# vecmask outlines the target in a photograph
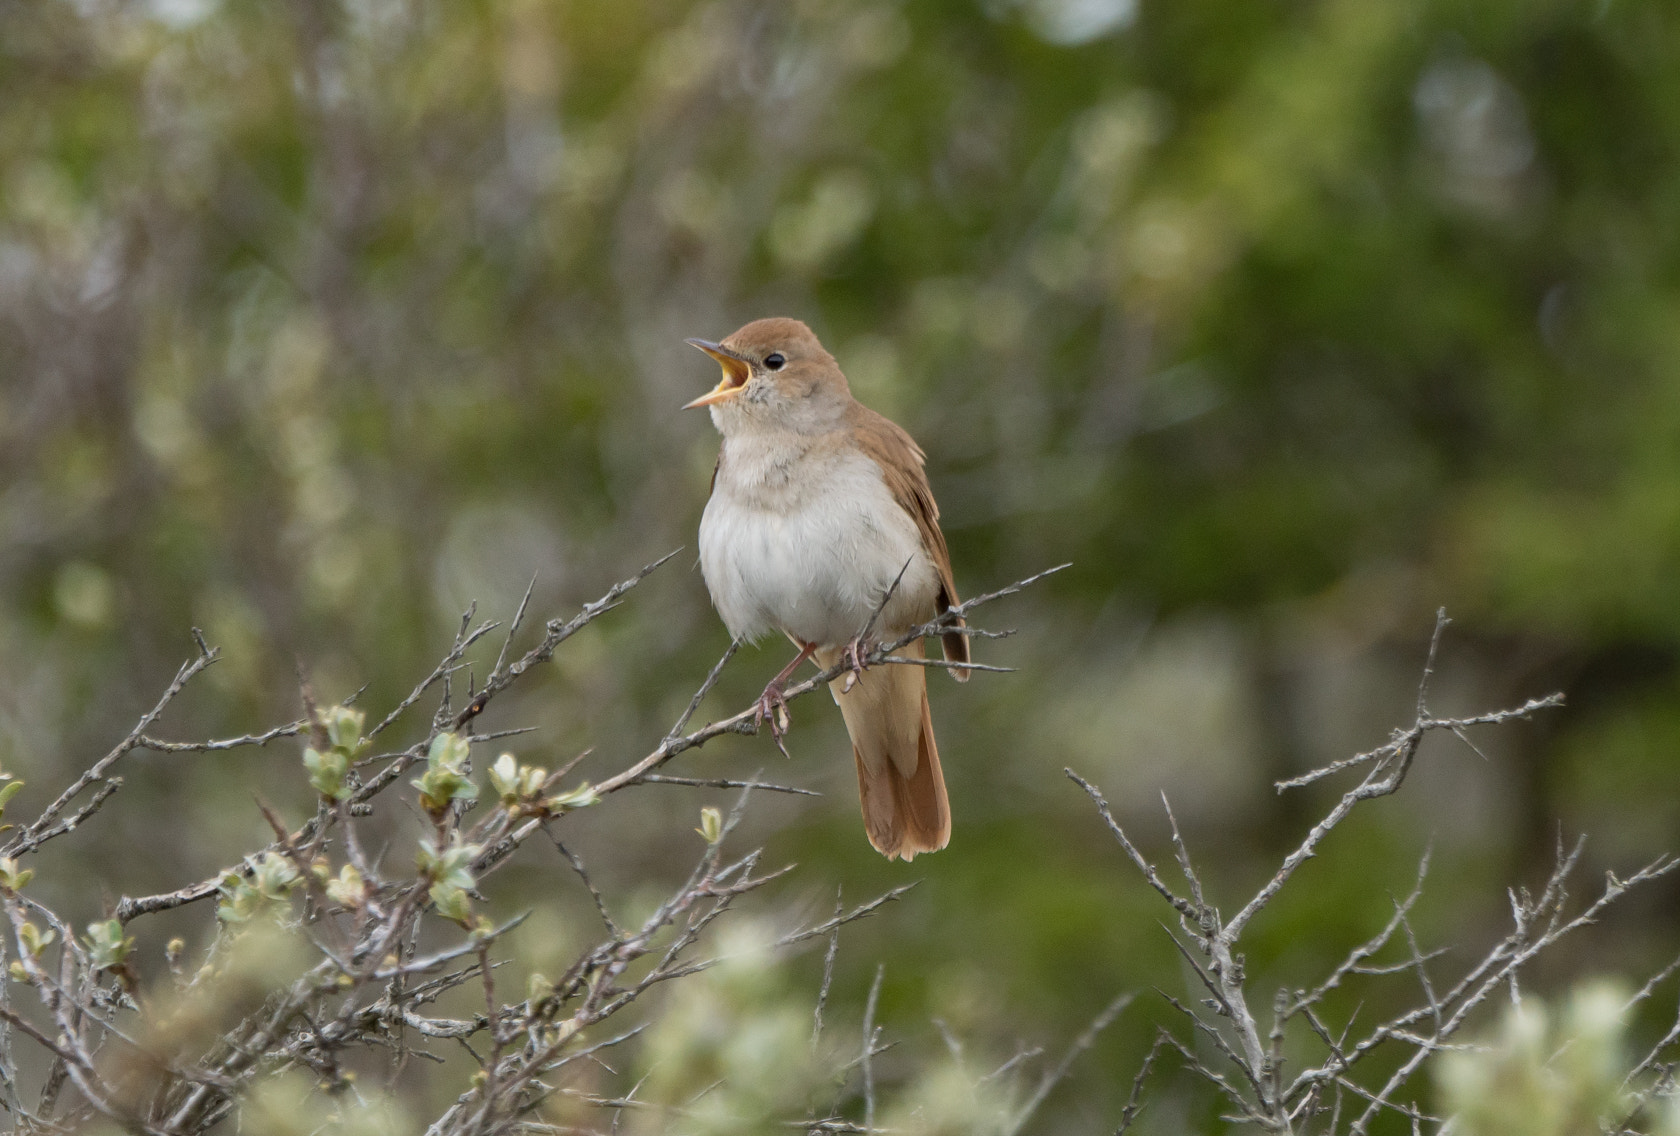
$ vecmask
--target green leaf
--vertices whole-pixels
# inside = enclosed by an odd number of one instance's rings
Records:
[[[428,894],[440,915],[466,927],[470,922],[472,911],[470,898],[463,888],[439,882],[429,889]]]
[[[482,852],[482,846],[477,844],[463,844],[458,835],[452,836],[450,844],[441,850],[425,840],[421,841],[417,863],[423,875],[434,883],[449,887],[470,888],[476,883],[471,871],[472,861]]]
[[[344,782],[349,766],[349,757],[336,747],[323,754],[313,748],[305,748],[303,760],[309,775],[309,782],[321,796],[331,800],[340,801],[347,799],[353,790]]]
[[[521,799],[535,797],[540,791],[549,778],[546,768],[539,766],[520,766],[518,792]]]
[[[503,753],[492,766],[488,775],[492,786],[505,803],[510,803],[519,798],[520,768],[514,755],[510,753]]]
[[[33,869],[20,869],[15,859],[8,857],[0,857],[0,889],[9,892],[17,892],[27,885],[34,875]]]
[[[715,845],[721,840],[723,827],[721,812],[715,807],[708,806],[701,809],[701,824],[696,831],[700,833],[709,845]]]
[[[326,729],[333,747],[343,750],[347,756],[352,756],[365,746],[362,731],[366,716],[362,711],[339,705],[333,707],[323,715]]]
[[[301,881],[301,876],[290,858],[275,852],[266,852],[255,865],[249,885],[265,899],[275,900],[285,898]]]
[[[466,773],[466,763],[471,753],[467,741],[454,734],[445,732],[433,739],[428,751],[428,768],[426,773],[411,782],[422,794],[422,807],[435,818],[454,801],[472,801],[477,799],[478,789]]]
[[[134,938],[125,936],[122,924],[114,918],[90,924],[85,941],[89,949],[90,962],[98,969],[110,969],[123,965],[135,942]]]
[[[444,732],[436,736],[429,745],[427,761],[432,769],[444,769],[459,770],[463,767],[470,754],[469,744],[462,738],[452,732]]]
[[[56,939],[56,932],[50,928],[43,932],[34,923],[25,921],[18,930],[18,936],[25,950],[30,957],[36,957]]]
[[[585,782],[572,791],[551,797],[545,803],[551,811],[562,811],[587,807],[599,803],[600,798],[589,783]]]
[[[358,909],[364,906],[367,900],[368,890],[361,873],[352,864],[344,864],[337,877],[329,881],[326,886],[327,895],[334,902],[348,908]]]
[[[459,772],[445,768],[431,770],[411,783],[421,791],[423,808],[429,813],[435,815],[443,811],[454,801],[472,801],[477,799],[478,789],[474,783]]]

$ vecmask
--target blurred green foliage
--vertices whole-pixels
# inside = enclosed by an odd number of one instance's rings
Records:
[[[1454,615],[1438,695],[1454,711],[1564,688],[1571,708],[1468,750],[1429,749],[1415,794],[1313,868],[1327,937],[1301,942],[1309,915],[1277,915],[1275,957],[1334,958],[1380,923],[1431,833],[1444,863],[1420,923],[1442,934],[1486,931],[1506,881],[1542,876],[1556,821],[1594,833],[1606,862],[1646,858],[1675,841],[1680,714],[1680,10],[1661,0],[994,0],[734,2],[48,0],[0,7],[0,757],[42,794],[123,734],[186,655],[191,624],[227,653],[170,728],[178,735],[254,730],[296,716],[299,667],[328,704],[356,691],[380,714],[438,658],[466,605],[505,619],[535,573],[535,612],[557,613],[694,535],[716,442],[705,419],[675,409],[713,378],[681,341],[774,313],[811,321],[865,401],[904,422],[924,445],[962,589],[974,593],[1064,559],[1075,567],[994,615],[1023,634],[984,653],[1023,672],[933,690],[958,827],[951,851],[913,867],[926,886],[843,949],[835,998],[856,1010],[882,957],[884,1020],[943,1018],[1007,1047],[1065,1036],[1115,989],[1148,985],[1173,964],[1150,905],[1060,768],[1085,771],[1159,838],[1155,790],[1166,788],[1216,881],[1251,884],[1317,803],[1271,795],[1267,780],[1372,745],[1407,711],[1435,607]],[[577,639],[496,724],[543,727],[518,757],[554,769],[590,745],[606,760],[640,754],[673,720],[726,641],[686,554]],[[215,872],[265,829],[250,794],[310,808],[290,761],[257,756],[141,758],[88,860],[130,894]],[[796,707],[792,777],[828,794],[814,805],[769,804],[758,821],[773,853],[802,859],[807,899],[902,880],[863,846],[835,715],[811,701]],[[646,843],[614,886],[672,871],[695,801],[647,801]],[[1634,968],[1676,931],[1672,891],[1616,940]],[[741,705],[782,660],[775,649],[737,659],[707,713]],[[1091,1078],[1055,1125],[1111,1120],[1123,1077]],[[1134,1065],[1150,1027],[1134,1010],[1098,1052],[1109,1068]],[[742,774],[774,760],[754,738],[704,762]],[[614,834],[575,817],[585,853]]]
[[[1653,1136],[1667,1136],[1680,1129],[1680,1112],[1673,1099],[1634,1102],[1624,1079],[1628,1065],[1626,1021],[1630,993],[1614,984],[1600,981],[1576,986],[1560,1016],[1535,997],[1507,1007],[1495,1033],[1442,1057],[1436,1078],[1446,1110],[1463,1136],[1594,1136],[1647,1112]]]

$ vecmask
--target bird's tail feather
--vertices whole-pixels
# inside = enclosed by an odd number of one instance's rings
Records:
[[[945,848],[951,832],[950,811],[927,701],[924,667],[880,663],[863,673],[846,691],[849,675],[830,683],[853,744],[866,831],[873,846],[885,856],[909,860],[917,854]],[[919,639],[896,652],[903,657],[925,658],[923,643]],[[826,668],[839,656],[837,652],[819,652],[819,663]]]

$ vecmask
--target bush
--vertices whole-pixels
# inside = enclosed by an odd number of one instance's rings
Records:
[[[497,627],[464,619],[447,655],[377,722],[355,701],[320,707],[305,683],[303,717],[259,734],[199,742],[164,741],[151,732],[162,712],[219,654],[197,636],[198,652],[134,729],[9,838],[0,857],[0,897],[12,932],[11,991],[0,1007],[0,1100],[24,1132],[119,1128],[144,1133],[489,1132],[751,1133],[780,1131],[1018,1134],[1132,996],[1113,998],[1056,1063],[1029,1079],[1036,1052],[1023,1051],[985,1075],[968,1070],[960,1040],[946,1032],[946,1057],[912,1057],[878,1080],[875,1060],[889,1048],[877,1016],[883,971],[877,969],[856,1045],[824,1025],[841,928],[905,894],[903,886],[820,919],[743,906],[748,896],[788,873],[732,841],[741,814],[762,793],[804,791],[766,781],[672,777],[658,771],[676,755],[726,733],[756,731],[752,708],[692,730],[691,721],[735,651],[729,648],[656,748],[611,776],[592,782],[488,750],[511,732],[474,732],[485,709],[656,568],[653,563],[568,619],[548,621],[537,644],[517,655],[523,604],[484,683],[455,691],[467,651]],[[1659,974],[1636,996],[1583,993],[1560,1035],[1548,1031],[1537,1003],[1519,998],[1522,969],[1632,888],[1670,873],[1674,859],[1656,860],[1572,911],[1565,886],[1581,848],[1563,849],[1541,894],[1512,893],[1512,930],[1454,976],[1444,975],[1410,924],[1429,859],[1385,926],[1310,987],[1278,989],[1263,1025],[1243,954],[1244,934],[1356,807],[1400,790],[1426,736],[1508,722],[1557,704],[1556,696],[1476,717],[1435,718],[1426,701],[1442,618],[1418,694],[1416,720],[1383,746],[1278,786],[1290,789],[1351,772],[1358,779],[1234,914],[1212,900],[1174,823],[1172,844],[1188,893],[1170,887],[1115,819],[1102,792],[1070,770],[1139,872],[1178,916],[1173,940],[1201,988],[1196,1003],[1167,994],[1188,1032],[1162,1030],[1134,1077],[1118,1130],[1139,1122],[1164,1063],[1174,1058],[1234,1119],[1265,1130],[1362,1133],[1389,1124],[1441,1124],[1406,1095],[1419,1070],[1435,1062],[1460,1136],[1509,1131],[1508,1117],[1532,1113],[1535,1136],[1606,1130],[1673,1132],[1672,1085],[1662,1058],[1680,1035],[1679,1023],[1631,1070],[1620,1056],[1621,1018],[1675,969]],[[135,750],[209,753],[296,738],[316,810],[297,823],[258,802],[274,838],[222,872],[166,893],[122,898],[82,933],[38,896],[56,841],[93,822],[122,783],[115,770]],[[698,809],[693,867],[679,886],[655,898],[609,899],[561,836],[566,816],[611,807],[620,790],[658,782],[740,790],[732,810]],[[542,969],[552,936],[520,939],[525,915],[499,922],[484,913],[490,879],[533,838],[551,842],[591,894],[602,927],[559,968]],[[1345,985],[1415,981],[1409,1007],[1357,1029],[1338,1001]],[[1455,1039],[1501,991],[1519,1002],[1499,1041],[1467,1050]],[[781,960],[801,946],[827,944],[816,1001],[792,987]],[[165,912],[196,912],[205,944],[194,960],[183,936],[159,945],[146,932]],[[1035,577],[967,603],[914,635],[938,633],[980,605],[1018,590]],[[839,670],[791,686],[789,699],[812,692]],[[410,726],[429,694],[440,702],[422,729]],[[23,783],[8,779],[0,803],[13,802]],[[388,741],[402,726],[414,737],[398,749]],[[56,880],[75,891],[99,880]],[[871,653],[877,662],[910,637]]]

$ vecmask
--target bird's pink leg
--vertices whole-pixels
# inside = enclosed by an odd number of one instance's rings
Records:
[[[765,687],[756,704],[755,717],[755,726],[769,719],[772,737],[785,756],[790,756],[781,740],[786,732],[787,705],[783,693],[786,682],[801,663],[810,658],[816,648],[816,644],[802,644],[799,654]]]

